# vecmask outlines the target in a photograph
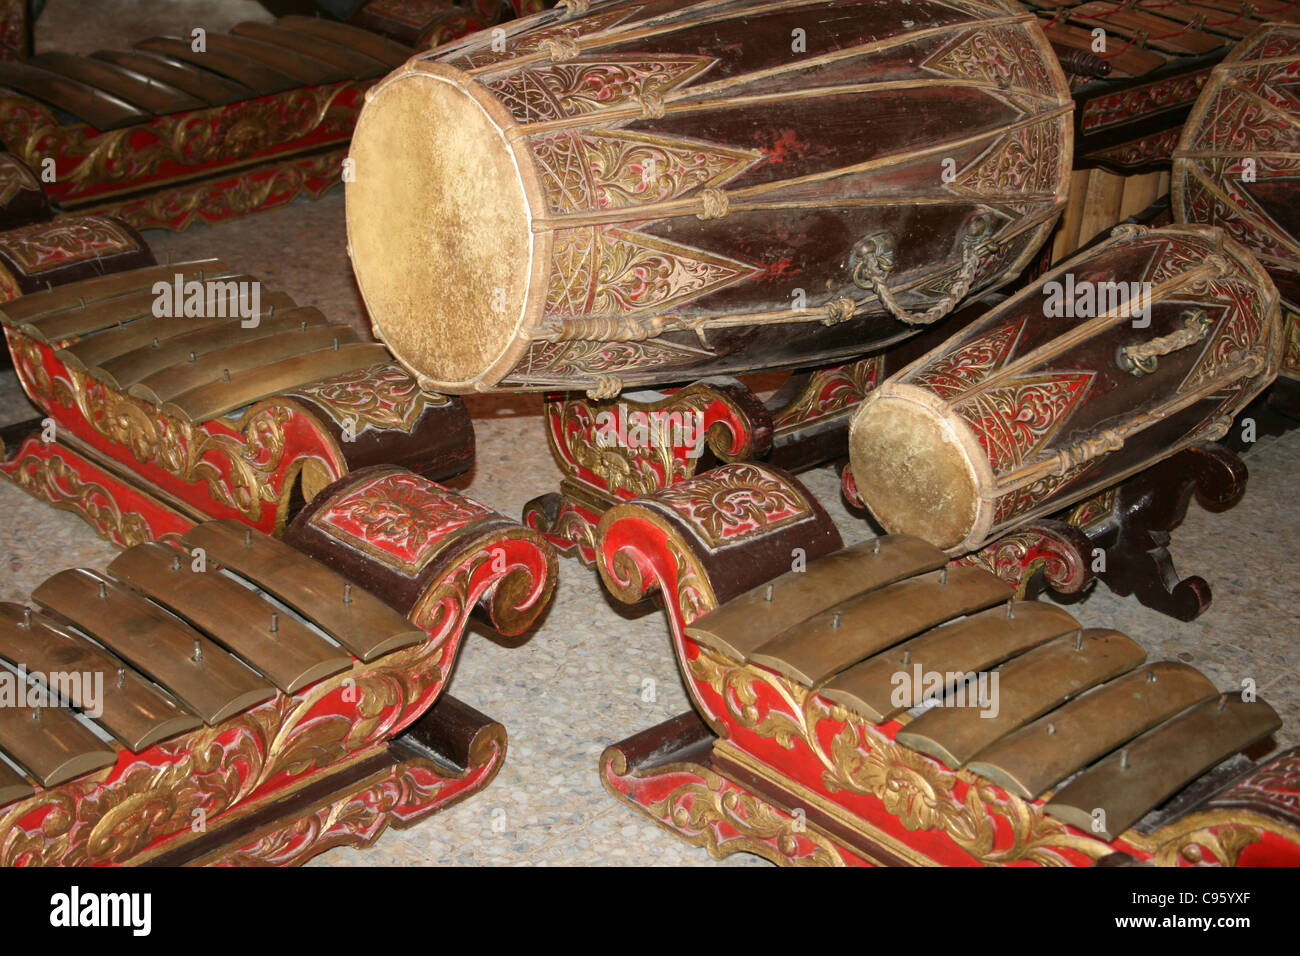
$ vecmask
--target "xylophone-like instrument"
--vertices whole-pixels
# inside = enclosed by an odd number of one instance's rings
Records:
[[[351,474],[324,492],[278,541],[235,520],[206,521],[172,541],[140,544],[121,552],[103,572],[81,568],[58,572],[33,591],[30,605],[0,604],[0,863],[6,865],[101,864],[296,864],[334,845],[368,845],[389,825],[406,826],[487,786],[501,765],[506,745],[504,727],[443,693],[470,614],[479,608],[503,634],[522,633],[547,603],[554,583],[554,557],[537,536],[478,504],[403,469],[385,466]],[[420,510],[405,534],[367,505],[377,498],[399,499]]]
[[[280,531],[293,510],[348,471],[379,463],[401,464],[437,481],[468,469],[474,453],[472,425],[460,400],[422,392],[380,344],[361,341],[357,332],[213,259],[130,271],[38,292],[0,306],[0,316],[21,384],[50,424],[17,430],[0,470],[38,496],[78,512],[118,544],[134,544],[184,529],[206,517],[236,518],[268,532]]]
[[[1292,750],[1258,766],[1241,753],[1258,750],[1281,723],[1272,707],[1241,687],[1218,690],[1206,676],[1179,662],[1147,663],[1142,648],[1117,630],[1084,628],[1059,606],[1014,600],[1012,589],[982,568],[953,566],[941,550],[917,538],[894,534],[845,549],[829,518],[804,487],[785,473],[756,464],[731,464],[607,511],[600,525],[598,568],[609,591],[625,603],[660,594],[694,710],[606,749],[601,778],[615,797],[716,856],[744,850],[787,864],[986,865],[1198,864],[1271,865],[1300,862],[1300,752]]]

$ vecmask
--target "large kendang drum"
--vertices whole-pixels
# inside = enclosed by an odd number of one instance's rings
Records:
[[[1277,376],[1282,354],[1281,312],[1276,288],[1252,254],[1220,230],[1195,225],[1154,230],[1120,225],[1103,244],[1064,263],[894,376],[866,397],[850,428],[852,472],[861,498],[889,532],[915,535],[953,554],[972,551],[1000,532],[1105,489],[1197,442],[1222,438],[1235,415]]]
[[[969,293],[1001,284],[1018,273],[1047,236],[1064,201],[1070,165],[1070,100],[1065,78],[1036,20],[1012,2],[843,0],[816,3],[620,1],[553,10],[415,58],[370,91],[351,148],[346,217],[353,268],[378,335],[427,390],[461,393],[493,389],[583,388],[607,396],[626,386],[666,383],[760,368],[830,364],[893,343],[950,312]]]

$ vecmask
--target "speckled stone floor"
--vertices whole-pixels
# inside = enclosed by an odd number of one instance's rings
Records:
[[[703,850],[689,847],[607,796],[596,775],[598,755],[606,745],[683,711],[688,706],[660,615],[647,607],[629,610],[611,603],[593,573],[566,559],[552,608],[526,644],[509,648],[477,633],[464,646],[449,692],[505,723],[511,736],[508,758],[497,780],[483,793],[406,831],[389,831],[369,850],[332,850],[313,861],[322,867],[391,864],[653,864],[760,865],[756,858],[736,855],[716,864]],[[1280,748],[1300,742],[1300,584],[1295,573],[1300,524],[1293,497],[1300,484],[1300,431],[1278,439],[1266,439],[1249,455],[1250,486],[1244,501],[1225,515],[1211,515],[1195,507],[1173,538],[1182,574],[1201,574],[1215,587],[1215,604],[1196,622],[1183,625],[1103,591],[1070,608],[1087,626],[1113,626],[1136,637],[1154,659],[1175,658],[1196,664],[1226,689],[1250,677],[1289,722],[1275,740]],[[160,259],[218,256],[330,314],[364,326],[366,320],[343,251],[343,193],[336,189],[323,198],[212,228],[198,226],[183,234],[152,232],[147,236]],[[477,464],[453,486],[514,518],[528,499],[554,488],[559,478],[542,435],[539,398],[470,398],[478,441]],[[0,509],[6,530],[0,542],[0,601],[21,599],[48,574],[70,565],[104,566],[115,552],[78,519],[40,504],[12,486],[0,484]],[[850,544],[872,533],[841,506],[835,473],[819,468],[803,478],[832,513]],[[0,424],[30,417],[31,411],[9,372],[0,376]],[[655,680],[655,701],[641,699],[644,679]]]

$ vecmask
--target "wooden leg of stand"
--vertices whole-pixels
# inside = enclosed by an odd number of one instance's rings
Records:
[[[1184,518],[1194,493],[1205,509],[1219,512],[1232,506],[1244,494],[1248,475],[1245,464],[1236,454],[1217,444],[1207,443],[1191,447],[1120,485],[1111,515],[1086,532],[1095,544],[1105,551],[1105,567],[1096,574],[1110,589],[1121,596],[1134,595],[1143,604],[1184,622],[1194,619],[1209,606],[1212,595],[1209,584],[1200,577],[1179,578],[1169,552],[1170,533]]]

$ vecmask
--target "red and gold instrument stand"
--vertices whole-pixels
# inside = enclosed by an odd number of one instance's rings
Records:
[[[560,491],[536,498],[525,504],[522,520],[526,526],[543,533],[558,551],[592,566],[595,560],[595,528],[608,508],[689,478],[719,462],[764,460],[796,472],[845,457],[848,424],[857,405],[884,376],[884,356],[876,356],[793,376],[765,403],[749,387],[732,378],[706,379],[661,395],[647,396],[645,392],[600,402],[577,393],[547,395],[544,409],[547,437],[554,458],[564,474]]]
[[[841,545],[820,508],[790,476],[749,462],[720,468],[607,513],[599,527],[599,572],[614,597],[631,604],[656,594],[662,601],[681,671],[695,709],[607,748],[601,759],[601,781],[617,799],[718,858],[742,850],[785,865],[1072,865],[1155,863],[1159,865],[1274,865],[1300,862],[1300,818],[1295,809],[1300,787],[1300,752],[1293,750],[1252,771],[1190,812],[1149,820],[1106,839],[1044,814],[1044,798],[1025,799],[968,770],[950,770],[943,763],[896,741],[907,715],[877,723],[779,672],[701,644],[687,630],[703,616],[735,599],[762,600],[764,583],[789,570],[791,548],[803,548],[809,565]]]
[[[506,727],[446,694],[408,731],[377,751],[339,771],[316,780],[293,795],[269,803],[224,826],[148,859],[148,866],[191,865],[299,865],[322,852],[339,846],[368,847],[389,827],[407,828],[487,788],[500,769],[507,749]]]

